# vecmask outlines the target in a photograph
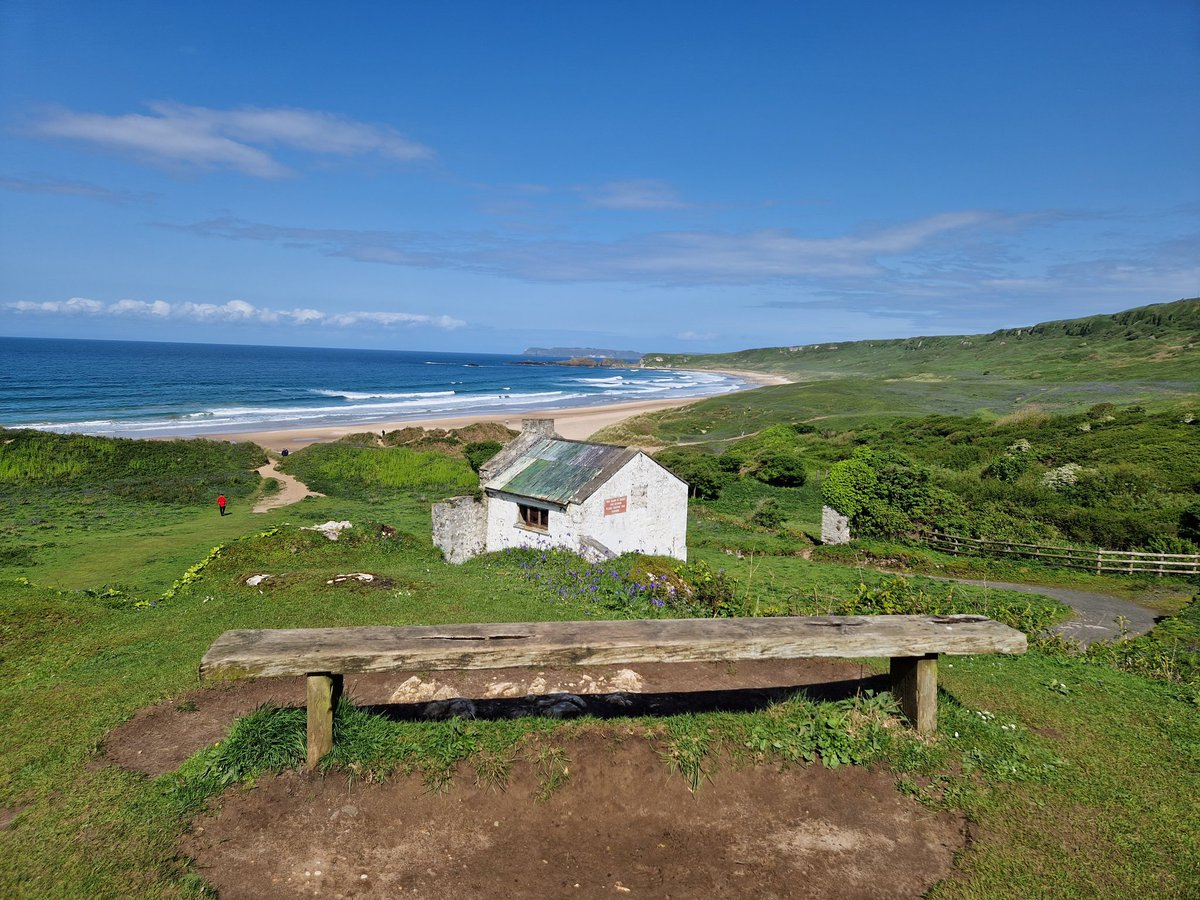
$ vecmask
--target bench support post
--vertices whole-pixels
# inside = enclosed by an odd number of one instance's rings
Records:
[[[936,732],[937,720],[937,652],[918,657],[891,657],[890,668],[893,694],[896,698],[903,713],[919,734],[930,734]]]
[[[333,713],[342,692],[343,676],[339,674],[323,673],[310,673],[307,677],[307,752],[306,771],[314,770],[322,757],[333,749]]]

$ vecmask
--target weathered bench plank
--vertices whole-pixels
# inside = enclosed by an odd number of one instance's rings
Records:
[[[201,679],[308,675],[308,768],[312,770],[333,745],[333,713],[344,675],[391,671],[461,670],[529,666],[597,665],[773,659],[890,657],[894,693],[904,714],[921,734],[936,730],[937,655],[942,654],[1024,653],[1027,647],[1025,634],[982,616],[848,616],[602,621],[225,631],[200,662]]]
[[[590,665],[827,657],[919,657],[928,654],[1023,653],[1027,646],[1023,633],[981,616],[829,616],[825,617],[596,621],[434,626],[228,631],[221,636],[204,656],[199,670],[202,679],[294,675],[322,672],[350,674],[400,670],[433,670],[562,665]]]

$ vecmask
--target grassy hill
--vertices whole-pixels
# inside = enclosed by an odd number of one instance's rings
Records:
[[[303,751],[304,713],[264,711],[247,718],[228,739],[202,749],[178,770],[154,779],[113,766],[101,750],[111,729],[147,706],[170,697],[179,713],[193,714],[196,662],[224,629],[695,615],[695,608],[657,606],[632,586],[665,575],[716,610],[758,615],[890,612],[983,612],[1035,634],[1067,611],[1049,598],[890,576],[781,553],[728,555],[695,520],[688,567],[634,557],[598,569],[562,553],[495,554],[458,567],[444,564],[430,542],[429,501],[472,477],[466,461],[446,459],[452,478],[424,466],[425,454],[405,447],[330,444],[292,454],[288,464],[329,494],[256,517],[240,498],[225,518],[192,493],[194,482],[237,483],[249,478],[259,451],[201,443],[129,442],[9,434],[6,452],[13,509],[0,526],[10,556],[0,560],[0,701],[7,713],[0,735],[0,895],[12,897],[213,896],[176,841],[214,792],[251,788],[262,771],[298,765]],[[842,706],[797,700],[751,713],[712,713],[629,720],[626,735],[644,735],[664,760],[684,760],[697,774],[728,765],[872,764],[894,774],[898,789],[930,807],[966,813],[978,834],[936,896],[1189,896],[1200,862],[1196,845],[1199,726],[1195,677],[1176,662],[1196,639],[1195,603],[1124,657],[1078,656],[1041,641],[1022,658],[958,658],[944,667],[937,738],[918,738],[893,724],[887,695],[865,696]],[[412,770],[430,779],[503,769],[535,747],[561,754],[570,735],[603,723],[533,720],[392,722],[363,710],[341,720],[365,740],[344,740],[327,776],[357,793],[370,790],[372,781]],[[751,478],[710,506],[708,525],[745,532],[740,509],[802,488],[774,487]],[[138,473],[134,492],[99,517],[94,498],[115,496],[101,474],[115,453],[131,462],[109,473],[115,483]],[[1051,449],[1080,433],[1101,456],[1122,418],[1090,432],[1063,431]],[[349,519],[354,527],[336,544],[298,526]],[[780,443],[762,436],[741,450],[756,465]],[[331,583],[332,574],[374,572],[376,583]],[[990,453],[1008,437],[980,431],[981,447]],[[919,433],[891,434],[908,449],[925,445]],[[250,586],[248,575],[273,572],[271,581]]]
[[[285,467],[328,495],[258,516],[251,513],[261,449],[204,442],[143,442],[0,431],[0,695],[7,716],[0,732],[0,895],[211,897],[201,870],[179,854],[178,839],[217,791],[250,789],[263,771],[298,766],[303,751],[304,713],[264,709],[166,775],[150,779],[112,765],[101,750],[113,727],[164,698],[188,714],[198,659],[225,629],[739,614],[756,615],[977,612],[1008,622],[1034,638],[1024,657],[956,658],[942,668],[938,735],[927,740],[895,726],[887,693],[832,705],[799,699],[758,711],[630,719],[627,734],[645,735],[664,760],[684,760],[696,774],[732,765],[870,764],[893,775],[897,788],[931,808],[967,814],[976,836],[934,896],[1192,896],[1200,867],[1197,830],[1200,599],[1163,610],[1172,614],[1148,636],[1078,652],[1039,632],[1068,613],[1049,597],[884,575],[851,559],[809,553],[824,469],[863,446],[893,449],[928,470],[931,484],[986,512],[989,529],[1037,520],[1075,538],[1084,524],[1168,527],[1197,492],[1200,304],[1195,300],[992,336],[846,344],[830,351],[746,351],[800,366],[786,373],[804,381],[716,399],[638,419],[623,432],[699,445],[675,450],[676,464],[700,461],[725,477],[720,492],[691,502],[688,566],[634,556],[597,568],[565,553],[494,554],[457,567],[444,564],[430,542],[429,501],[476,487],[475,475],[444,436],[394,434],[311,447],[290,456]],[[603,723],[537,720],[394,722],[362,709],[343,713],[339,751],[326,774],[357,792],[411,769],[431,782],[505,768],[533,751],[560,754],[580,728],[611,736]],[[1073,461],[1085,469],[1070,492],[1052,495],[1040,484],[1047,471]],[[1021,439],[1029,443],[1027,468],[1006,480],[989,475]],[[690,367],[772,368],[733,354],[687,359]],[[332,519],[355,522],[337,543],[300,528]],[[332,581],[346,571],[375,573],[372,584]],[[234,501],[224,518],[211,505],[219,490]],[[1083,412],[1050,415],[1028,410],[1029,403]],[[1104,580],[1079,572],[1076,581],[1101,590]],[[1160,590],[1135,577],[1130,590]],[[1103,400],[1145,408],[1096,407]]]
[[[1177,377],[1194,384],[1200,376],[1200,297],[1130,309],[1120,313],[1041,323],[1030,327],[998,330],[989,334],[933,336],[786,346],[707,355],[649,354],[642,358],[643,366],[709,369],[732,368],[775,373],[806,381],[850,377],[886,377],[943,376],[1008,379],[1089,381],[1101,374],[1114,381],[1149,379],[1157,381]]]
[[[780,422],[805,421],[837,429],[934,413],[995,419],[1032,404],[1049,411],[1077,412],[1101,402],[1143,406],[1151,410],[1200,402],[1200,298],[1143,307],[1112,315],[1043,323],[1029,328],[1003,330],[984,335],[928,337],[770,348],[709,355],[652,354],[643,358],[643,366],[700,369],[737,369],[784,375],[795,382],[714,398],[680,408],[640,416],[600,433],[599,439],[622,443],[663,445],[737,439]]]
[[[1151,413],[1137,407],[1096,404],[1083,414],[1019,413],[997,421],[939,414],[870,423],[842,429],[776,423],[744,438],[669,448],[655,454],[659,460],[694,486],[692,543],[746,552],[788,554],[803,536],[819,534],[823,482],[831,466],[863,450],[884,454],[907,471],[904,488],[888,505],[908,512],[891,520],[891,528],[871,527],[870,516],[855,522],[856,536],[887,536],[934,528],[977,537],[1185,553],[1195,552],[1193,527],[1180,531],[1186,509],[1200,509],[1200,417],[1178,409]],[[1072,469],[1069,484],[1054,481],[1065,466]]]

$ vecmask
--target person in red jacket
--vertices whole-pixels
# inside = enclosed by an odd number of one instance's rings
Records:
[[[225,495],[219,495],[217,502],[221,516],[225,516],[227,501]]]

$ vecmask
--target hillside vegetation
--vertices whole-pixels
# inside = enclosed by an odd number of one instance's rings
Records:
[[[1038,380],[1049,378],[1088,382],[1101,373],[1114,380],[1166,380],[1177,376],[1194,383],[1200,375],[1200,297],[1130,309],[1119,313],[1040,323],[1026,328],[1002,329],[986,334],[918,337],[786,346],[707,355],[648,354],[641,359],[644,366],[687,368],[733,368],[777,373],[805,380],[851,377],[973,376]]]
[[[798,697],[761,710],[628,718],[621,740],[648,740],[671,777],[704,792],[706,775],[728,765],[873,767],[932,810],[951,809],[970,817],[972,839],[931,896],[1193,897],[1200,878],[1200,604],[1193,584],[1175,582],[1168,616],[1148,635],[1079,649],[1047,631],[1071,613],[1050,597],[878,572],[868,562],[964,575],[955,561],[888,537],[931,522],[990,532],[1137,543],[1156,538],[1185,541],[1200,524],[1200,435],[1193,342],[1152,361],[1141,342],[1181,333],[1177,319],[1127,337],[1130,365],[1064,362],[1053,378],[1054,349],[1035,349],[1020,378],[1004,380],[982,368],[911,377],[873,370],[740,394],[637,420],[627,433],[684,439],[658,455],[691,483],[688,562],[630,554],[599,566],[562,551],[507,551],[448,566],[430,543],[430,502],[479,487],[473,467],[506,436],[492,431],[369,433],[291,453],[284,467],[326,494],[257,516],[250,512],[262,451],[253,445],[128,441],[22,432],[0,432],[0,691],[0,895],[7,897],[205,897],[213,892],[177,842],[217,793],[253,789],[265,772],[298,767],[303,762],[304,712],[261,707],[215,744],[205,739],[178,769],[153,779],[115,766],[103,748],[117,726],[164,699],[180,714],[195,714],[196,664],[213,639],[228,629],[659,617],[983,612],[1028,633],[1031,651],[1019,657],[956,657],[939,668],[938,733],[923,737],[896,726],[896,706],[887,691],[830,704]],[[501,789],[514,760],[534,754],[563,763],[545,770],[544,796],[578,769],[563,748],[582,729],[614,737],[604,721],[544,719],[401,721],[344,704],[338,711],[339,744],[319,774],[358,794],[381,779],[416,773],[433,789],[472,776]],[[859,512],[855,527],[884,536],[848,547],[812,547],[824,493],[862,465],[872,479],[841,481]],[[309,528],[330,519],[353,522],[335,543]],[[1146,577],[1123,580],[1127,594],[1161,591]],[[1022,566],[1001,571],[1008,580],[1054,574]],[[1118,578],[1078,575],[1092,590],[1109,589]],[[211,502],[219,491],[233,500],[222,518]],[[862,674],[886,671],[885,661],[863,661]],[[1093,338],[1058,331],[1045,342]],[[1026,405],[1035,388],[1045,409]],[[341,573],[371,573],[369,583]]]
[[[643,358],[643,366],[700,369],[735,369],[780,374],[795,382],[714,398],[683,407],[640,416],[600,433],[600,439],[623,443],[662,445],[739,438],[781,421],[824,422],[840,428],[889,417],[895,419],[936,413],[997,418],[1034,403],[1046,410],[1079,411],[1101,402],[1153,407],[1200,399],[1200,298],[1138,308],[1117,314],[1046,323],[982,335],[926,337],[770,348],[711,355],[650,354]]]
[[[262,449],[254,444],[235,444],[204,440],[141,441],[72,434],[64,435],[28,429],[12,430],[0,428],[0,498],[11,500],[39,495],[60,496],[74,495],[165,503],[180,506],[213,502],[219,493],[235,498],[249,495],[258,485],[258,476],[253,470],[267,461]]]
[[[200,440],[144,441],[0,429],[0,573],[35,576],[53,559],[56,585],[75,587],[91,586],[98,572],[112,572],[104,579],[134,585],[177,569],[197,550],[185,539],[201,515],[217,519],[216,498],[223,493],[229,500],[229,516],[203,526],[203,531],[235,535],[262,480],[254,469],[266,462],[266,455],[258,445]],[[104,557],[115,549],[94,544],[106,538],[124,549],[124,558],[137,561],[118,574]]]
[[[1062,542],[1114,549],[1142,549],[1184,553],[1200,552],[1200,417],[1182,409],[1154,413],[1100,403],[1081,413],[1053,415],[1030,409],[1000,420],[940,415],[901,420],[885,419],[840,430],[803,423],[777,423],[743,439],[665,449],[656,458],[692,485],[696,513],[707,517],[709,529],[722,516],[735,520],[714,536],[722,546],[769,553],[773,544],[792,545],[800,533],[818,534],[821,504],[826,501],[850,516],[855,535],[894,537],[933,528],[971,536],[1032,542]]]
[[[0,736],[0,812],[10,819],[0,831],[0,890],[6,896],[207,896],[201,874],[178,853],[176,840],[216,792],[253,785],[262,771],[299,765],[303,751],[304,713],[262,709],[172,773],[153,780],[116,768],[100,750],[111,728],[164,697],[186,712],[198,659],[225,629],[659,616],[982,611],[1035,635],[1068,613],[1054,600],[984,587],[960,587],[805,560],[784,551],[801,543],[783,524],[729,527],[773,542],[780,553],[729,555],[705,537],[700,503],[729,504],[719,515],[738,523],[739,504],[790,495],[813,502],[823,463],[813,441],[830,439],[789,425],[753,437],[731,452],[719,500],[695,502],[690,563],[632,556],[597,567],[566,553],[507,552],[449,567],[430,544],[429,500],[471,484],[468,461],[442,455],[443,470],[421,450],[345,442],[297,452],[287,462],[330,494],[258,517],[240,502],[223,518],[207,505],[180,505],[169,466],[160,471],[162,500],[137,501],[138,516],[88,520],[88,492],[104,485],[84,479],[55,497],[54,515],[63,527],[82,523],[69,542],[38,548],[19,566],[0,564],[0,602],[3,606],[0,700],[9,714]],[[834,704],[795,700],[756,712],[683,715],[631,721],[661,755],[703,792],[703,774],[732,760],[769,766],[870,764],[893,772],[898,788],[932,807],[963,810],[979,825],[978,836],[958,862],[960,875],[938,887],[938,896],[1053,893],[1057,895],[1186,896],[1200,864],[1195,845],[1198,725],[1195,674],[1180,662],[1197,637],[1194,604],[1138,646],[1077,656],[1048,641],[1021,658],[959,658],[945,667],[937,738],[922,739],[894,726],[894,706],[887,693]],[[534,736],[542,752],[553,753],[580,728],[604,729],[602,723],[541,721],[393,722],[365,710],[342,709],[338,753],[327,760],[330,775],[363,792],[377,779],[412,770],[436,786],[463,772],[503,772]],[[232,453],[250,466],[257,451],[195,443],[179,449],[219,462]],[[117,449],[104,441],[73,445],[86,472]],[[355,523],[337,543],[299,527],[330,519]],[[372,584],[332,579],[345,571],[375,573]],[[150,459],[172,445],[138,441]],[[1068,844],[1049,839],[1083,820]],[[826,446],[828,460],[854,444]],[[53,453],[37,456],[55,473]]]

